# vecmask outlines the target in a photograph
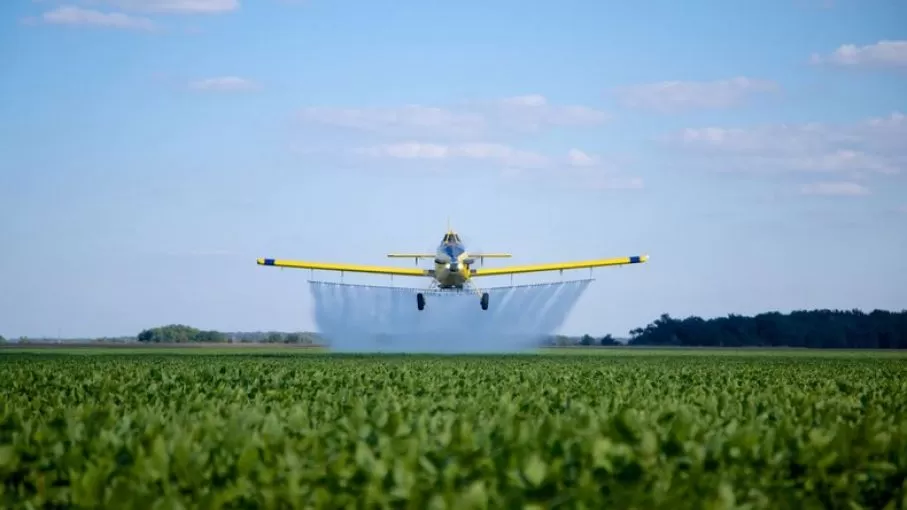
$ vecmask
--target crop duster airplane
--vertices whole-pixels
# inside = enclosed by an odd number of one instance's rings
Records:
[[[648,260],[648,255],[554,263],[476,269],[472,267],[477,259],[483,264],[485,258],[508,258],[512,255],[505,253],[468,253],[458,234],[448,228],[435,254],[399,253],[388,254],[388,258],[414,258],[417,266],[420,258],[434,258],[434,269],[407,268],[336,263],[325,263],[266,258],[257,259],[257,265],[287,268],[337,271],[407,276],[428,277],[432,278],[431,287],[452,291],[461,291],[468,286],[479,295],[481,308],[487,310],[489,303],[489,294],[480,290],[473,283],[471,279],[477,277],[507,275],[535,272],[568,270],[642,263]],[[423,310],[425,306],[425,296],[420,292],[417,296],[417,310]]]

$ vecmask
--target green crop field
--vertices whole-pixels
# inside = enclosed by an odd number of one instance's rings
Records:
[[[782,350],[567,349],[513,356],[343,355],[285,349],[148,349],[143,351],[114,348],[97,351],[86,349],[0,349],[0,505],[4,508],[78,507],[133,508],[438,508],[638,508],[695,509],[907,508],[907,357],[900,353]]]

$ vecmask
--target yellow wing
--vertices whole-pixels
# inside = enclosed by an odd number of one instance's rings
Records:
[[[615,266],[640,263],[648,261],[648,255],[641,256],[636,256],[568,262],[517,266],[512,266],[497,268],[487,268],[471,270],[471,275],[475,277],[484,276],[491,276],[535,272],[564,270],[589,268],[609,266]]]
[[[280,267],[284,268],[305,269],[380,274],[410,276],[432,276],[433,270],[420,269],[416,268],[409,269],[393,267],[349,264],[335,263],[324,263],[266,258],[258,258],[257,265]]]

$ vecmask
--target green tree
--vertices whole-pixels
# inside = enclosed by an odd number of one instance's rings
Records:
[[[556,335],[554,339],[554,345],[559,346],[564,346],[569,345],[572,343],[569,337],[568,337],[564,335]]]
[[[228,340],[225,334],[215,331],[204,331],[184,325],[175,324],[143,330],[137,337],[138,342],[151,343],[222,343]]]
[[[619,345],[619,342],[616,341],[611,334],[608,334],[603,337],[602,337],[600,341],[600,345],[605,346],[610,346]]]
[[[705,320],[699,317],[676,319],[664,314],[658,319],[644,328],[636,328],[631,331],[630,345],[666,345],[739,347],[748,346],[780,346],[822,348],[881,348],[902,349],[907,348],[907,311],[893,312],[876,310],[869,314],[856,310],[801,310],[785,314],[774,312],[763,313],[752,317],[733,315]]]

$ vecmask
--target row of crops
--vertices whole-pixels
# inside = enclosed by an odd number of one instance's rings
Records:
[[[835,356],[740,355],[651,353],[645,356],[404,356],[124,353],[97,355],[0,353],[0,506],[6,508],[74,506],[116,508],[335,508],[351,504],[363,508],[459,509],[476,508],[907,508],[907,362],[906,358],[842,354]]]

